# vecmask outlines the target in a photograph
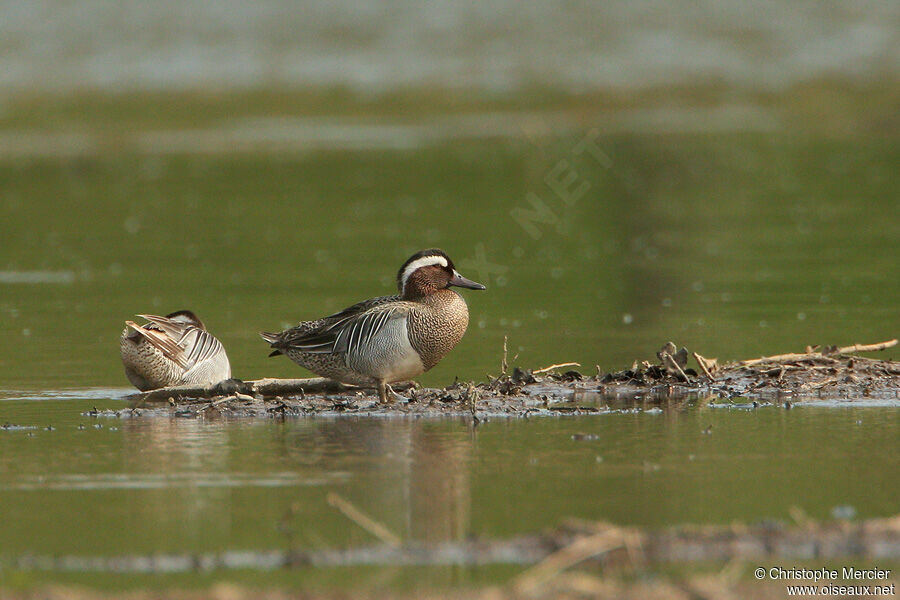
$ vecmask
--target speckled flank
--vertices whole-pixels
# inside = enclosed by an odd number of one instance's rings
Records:
[[[286,349],[285,353],[289,358],[298,364],[321,376],[350,384],[361,385],[370,385],[377,381],[373,376],[355,372],[346,365],[345,355],[341,353],[312,353],[294,349]]]
[[[127,328],[123,331],[120,341],[120,353],[127,377],[134,386],[143,391],[166,386],[169,382],[179,379],[181,368],[172,361],[165,358],[162,353],[141,337],[133,338],[129,336],[129,329]]]

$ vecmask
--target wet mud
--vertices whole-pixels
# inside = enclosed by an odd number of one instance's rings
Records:
[[[800,402],[851,402],[884,405],[900,404],[900,362],[859,356],[856,352],[882,350],[896,346],[896,340],[879,344],[827,348],[807,347],[805,352],[769,356],[718,365],[716,361],[668,343],[659,350],[654,361],[635,361],[629,369],[607,373],[583,374],[571,362],[536,370],[517,368],[483,383],[457,382],[445,388],[420,388],[412,384],[395,386],[399,398],[388,404],[379,403],[377,393],[321,379],[293,380],[267,379],[247,382],[232,380],[205,388],[167,388],[133,396],[130,408],[113,411],[89,411],[85,416],[170,416],[187,418],[228,416],[243,417],[321,416],[416,417],[465,417],[477,420],[499,417],[586,415],[622,411],[653,411],[679,404],[696,403],[717,407],[755,408],[773,406],[788,409]]]

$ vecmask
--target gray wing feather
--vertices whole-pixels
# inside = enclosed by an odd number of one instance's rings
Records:
[[[174,360],[189,370],[195,366],[223,351],[223,347],[217,338],[210,333],[193,325],[154,315],[140,315],[155,325],[181,349],[177,356],[169,356],[170,359]]]
[[[289,347],[312,353],[355,353],[359,351],[371,342],[391,319],[405,315],[407,310],[397,307],[376,307],[365,312],[346,316],[332,323],[302,340],[293,340]]]
[[[196,337],[190,345],[190,340],[186,339],[187,345],[187,361],[189,365],[194,366],[217,355],[219,352],[223,351],[223,347],[219,340],[208,332],[197,328],[193,328],[186,334],[185,338],[189,338],[196,333]]]
[[[360,342],[358,336],[365,333],[367,341],[371,339],[395,311],[406,312],[403,308],[384,306],[399,301],[399,296],[385,296],[360,302],[339,312],[319,320],[304,322],[295,327],[277,334],[266,334],[262,336],[276,349],[294,349],[310,353],[324,353],[341,352],[350,347],[358,347]],[[383,319],[377,322],[380,315]]]
[[[351,354],[355,353],[370,343],[387,322],[399,312],[396,308],[387,308],[366,312],[351,321],[339,330],[334,340],[333,352],[345,352]]]

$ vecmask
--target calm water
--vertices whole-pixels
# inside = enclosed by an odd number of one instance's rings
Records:
[[[49,400],[42,402],[5,400],[2,411],[18,422],[40,424],[38,429],[0,432],[0,499],[5,517],[0,522],[0,545],[7,556],[25,553],[92,555],[162,552],[287,549],[287,540],[282,530],[285,514],[293,507],[294,544],[312,548],[374,543],[373,539],[327,504],[325,495],[333,490],[405,539],[431,541],[462,540],[470,536],[503,537],[559,524],[567,516],[655,526],[677,523],[722,523],[776,519],[790,521],[789,511],[796,506],[816,519],[829,519],[835,507],[852,507],[860,518],[895,514],[900,488],[894,474],[900,467],[896,445],[899,418],[895,409],[763,408],[753,411],[718,409],[612,414],[583,419],[546,419],[488,422],[474,430],[465,421],[319,419],[255,422],[202,421],[187,419],[95,419],[79,416],[79,411],[119,405],[109,401]],[[596,434],[597,440],[573,439],[575,433]],[[42,429],[53,414],[53,432]]]
[[[420,129],[363,129],[352,119],[289,130],[331,144],[323,152],[283,149],[265,133],[253,138],[262,151],[234,151],[225,125],[187,133],[166,122],[140,152],[130,127],[97,126],[98,148],[21,145],[0,155],[0,421],[33,428],[0,431],[0,548],[7,557],[25,553],[101,555],[163,551],[285,548],[279,524],[291,505],[297,545],[313,547],[371,543],[371,538],[324,502],[328,491],[339,493],[406,539],[440,540],[512,535],[579,517],[649,525],[786,519],[792,506],[824,519],[838,506],[851,506],[861,518],[898,512],[898,418],[895,408],[695,409],[527,421],[491,421],[474,430],[464,421],[90,419],[80,414],[92,408],[123,408],[126,383],[116,348],[122,323],[136,313],[194,309],[228,348],[236,377],[296,377],[305,373],[287,360],[270,358],[256,332],[327,314],[360,299],[392,292],[397,267],[417,248],[441,246],[465,275],[488,284],[487,292],[465,292],[472,318],[463,342],[421,382],[437,386],[498,372],[504,335],[509,337],[511,363],[534,367],[574,359],[588,371],[626,367],[636,358],[649,358],[667,339],[724,360],[802,349],[807,343],[877,342],[895,337],[900,329],[898,145],[888,131],[823,136],[780,123],[776,109],[767,125],[712,127],[705,120],[662,134],[625,119],[581,115],[556,135],[533,135],[536,120],[479,116],[497,129],[451,136],[438,119],[424,118]],[[574,441],[574,433],[596,433],[594,441]]]

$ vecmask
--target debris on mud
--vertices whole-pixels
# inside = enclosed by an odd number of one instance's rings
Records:
[[[722,364],[669,342],[656,353],[658,362],[635,361],[628,370],[587,375],[570,368],[578,363],[563,363],[535,370],[516,367],[509,373],[478,384],[458,381],[445,388],[417,388],[415,384],[395,385],[395,390],[405,395],[406,400],[380,405],[375,392],[323,379],[264,379],[252,381],[229,380],[209,387],[179,386],[135,395],[132,409],[116,412],[116,416],[135,416],[134,408],[141,414],[191,417],[221,415],[246,416],[362,415],[373,416],[468,416],[480,420],[489,417],[593,414],[692,399],[715,403],[723,399],[746,398],[753,407],[769,403],[787,407],[799,401],[812,399],[894,401],[900,399],[900,362],[857,356],[858,352],[875,352],[896,346],[897,339],[878,344],[837,347],[807,347],[805,352],[769,356]],[[688,365],[692,357],[697,368]]]

